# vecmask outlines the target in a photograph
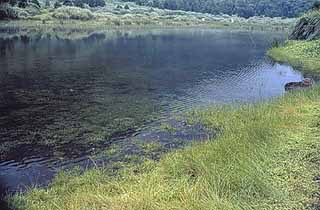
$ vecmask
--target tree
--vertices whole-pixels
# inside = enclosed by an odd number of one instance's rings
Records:
[[[315,2],[320,0],[129,0],[130,1],[135,2],[140,5],[144,5],[149,6],[170,9],[174,9],[199,12],[202,12],[214,14],[220,14],[222,13],[232,15],[237,15],[245,17],[249,17],[257,15],[262,16],[263,15],[273,17],[295,17],[311,8],[312,8],[313,3],[315,8],[320,7],[319,4],[315,3]],[[127,2],[128,0],[122,0]]]
[[[314,1],[313,8],[314,9],[318,9],[319,11],[320,7],[320,1],[316,1],[315,3]]]

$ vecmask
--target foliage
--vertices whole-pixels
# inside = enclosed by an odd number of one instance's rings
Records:
[[[18,14],[17,10],[9,4],[7,3],[3,3],[5,4],[0,4],[0,20],[7,19],[17,19],[19,17]]]
[[[11,6],[17,6],[21,8],[25,8],[32,5],[38,8],[38,10],[41,6],[39,1],[37,0],[7,0],[4,2],[10,3]],[[1,1],[0,3],[1,5]]]
[[[203,0],[205,1],[195,0],[191,1],[187,0],[130,0],[139,4],[144,5],[168,9],[193,11],[206,13],[217,14],[227,14],[231,15],[235,14],[243,17],[262,16],[267,16],[274,17],[278,16],[285,17],[294,17],[302,13],[311,8],[315,0],[249,0]]]
[[[273,48],[280,47],[281,43],[282,42],[277,39],[274,39],[271,45]]]
[[[137,5],[133,3],[111,2],[106,2],[105,7],[98,7],[94,9],[90,9],[88,5],[84,4],[82,8],[88,8],[94,16],[94,20],[88,24],[88,22],[82,24],[80,21],[75,25],[74,23],[66,21],[61,26],[60,19],[69,17],[65,15],[57,15],[55,10],[56,9],[62,6],[62,3],[57,1],[53,5],[55,9],[51,8],[43,9],[35,16],[26,15],[25,18],[32,20],[32,22],[14,23],[17,25],[28,28],[33,27],[32,25],[48,27],[74,27],[97,28],[112,26],[145,25],[156,26],[201,26],[221,28],[222,27],[231,27],[235,28],[267,30],[271,29],[282,30],[292,26],[296,19],[281,18],[253,17],[246,19],[238,16],[220,15],[216,15],[192,12],[184,11],[161,9]],[[44,19],[46,24],[41,24]],[[40,24],[36,22],[41,20]]]
[[[315,40],[313,41],[288,41],[284,47],[279,47],[273,48],[269,50],[268,55],[277,61],[289,63],[294,66],[308,73],[315,73],[320,74],[320,59],[319,61],[320,53],[320,40]]]
[[[66,19],[83,20],[90,20],[94,19],[94,17],[93,13],[89,10],[76,7],[68,7],[62,6],[64,7],[60,7],[54,11],[53,16],[54,18],[61,19]]]
[[[46,0],[45,2],[45,6],[46,8],[50,8],[51,5],[50,0]]]
[[[91,7],[101,7],[105,6],[105,1],[103,0],[60,0],[61,3],[66,6],[74,6],[83,7],[84,4],[89,5]]]
[[[314,9],[320,9],[320,1],[319,0],[315,2],[314,1],[313,8]]]
[[[40,13],[40,4],[38,0],[7,0],[4,2],[0,2],[0,20],[7,19],[9,20],[14,19],[25,19],[31,16],[32,16],[36,15]]]
[[[61,3],[57,1],[54,3],[54,8],[56,9],[62,6],[62,3]]]

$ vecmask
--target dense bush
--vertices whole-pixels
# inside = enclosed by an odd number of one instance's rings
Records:
[[[11,6],[14,6],[18,4],[18,0],[10,0],[6,2],[9,2]]]
[[[104,0],[63,0],[62,3],[63,5],[67,6],[71,6],[84,7],[85,4],[90,6],[91,7],[102,7],[106,5],[104,4],[106,4]]]
[[[40,3],[36,0],[23,0],[13,1],[9,0],[11,1],[7,1],[4,3],[0,3],[0,20],[5,19],[20,19],[27,18],[31,16],[38,15],[40,12]]]
[[[31,0],[30,2],[40,8],[41,6],[39,1],[37,0]]]
[[[18,18],[18,13],[14,7],[13,7],[8,3],[2,3],[4,4],[0,4],[0,20],[9,19],[14,19]]]
[[[313,8],[314,9],[320,9],[320,1],[316,1],[315,3],[314,1]]]
[[[62,3],[61,3],[57,1],[57,2],[54,3],[54,8],[56,9],[62,6]]]
[[[80,0],[85,4],[87,4],[91,7],[100,7],[105,6],[105,1],[103,0]]]
[[[1,4],[5,3],[9,3],[12,6],[17,6],[21,8],[24,8],[30,6],[30,5],[35,6],[38,8],[42,7],[41,6],[39,1],[37,0],[2,0],[2,1],[0,0],[0,4],[3,3]]]
[[[74,6],[74,2],[71,0],[64,0],[63,3],[63,5],[68,6]]]
[[[94,19],[94,17],[93,13],[89,10],[76,7],[67,7],[63,6],[55,10],[52,16],[55,18],[60,19],[67,19],[84,20],[90,20]]]
[[[28,1],[26,0],[20,0],[18,3],[18,7],[22,8],[26,8],[28,5]]]
[[[46,0],[45,3],[45,7],[48,8],[52,5],[51,4],[49,0]]]

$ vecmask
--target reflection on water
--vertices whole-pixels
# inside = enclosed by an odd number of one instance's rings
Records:
[[[196,106],[205,106],[212,103],[255,102],[283,94],[285,82],[300,80],[302,76],[290,67],[272,63],[265,56],[265,52],[274,38],[281,38],[281,35],[266,33],[257,33],[191,29],[168,30],[150,30],[112,31],[100,33],[90,33],[83,36],[74,36],[70,39],[67,35],[27,34],[18,36],[9,31],[1,30],[3,36],[0,40],[0,142],[0,177],[11,189],[22,183],[29,185],[36,183],[45,184],[62,164],[78,162],[88,155],[99,151],[109,145],[115,140],[138,134],[153,122],[172,114],[181,112]]]

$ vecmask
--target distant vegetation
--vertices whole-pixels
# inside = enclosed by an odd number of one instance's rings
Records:
[[[104,1],[106,0],[2,0],[0,3],[0,19],[26,19],[36,15],[42,15],[46,13],[52,13],[52,10],[65,6],[77,7],[83,9],[88,9],[92,12],[101,12],[103,9],[105,13],[111,13],[119,15],[130,14],[143,14],[152,17],[159,15],[174,15],[178,16],[185,15],[194,17],[195,14],[203,14],[207,17],[201,17],[202,20],[210,19],[213,15],[218,17],[219,20],[221,16],[234,16],[246,18],[259,16],[274,17],[295,17],[313,7],[315,8],[320,7],[319,1],[313,0],[202,0],[204,1],[196,0],[124,0],[120,1],[112,0]],[[89,14],[87,10],[78,10],[77,12],[85,12],[85,18],[80,17],[76,19],[86,20],[92,19],[95,15],[86,16]],[[66,19],[68,15],[53,15],[55,17]],[[76,8],[71,8],[67,13],[74,13]],[[151,18],[147,17],[148,21]],[[187,18],[182,16],[182,19]],[[199,15],[196,15],[197,19]]]
[[[218,28],[227,27],[250,29],[278,29],[282,30],[286,28],[290,27],[294,24],[295,19],[282,18],[278,17],[274,18],[266,17],[255,17],[245,18],[234,15],[227,15],[225,14],[217,15],[187,11],[177,10],[162,9],[138,5],[132,2],[105,1],[104,6],[95,6],[102,0],[89,1],[93,4],[90,5],[83,3],[89,0],[70,1],[70,0],[52,1],[44,0],[39,2],[41,8],[35,3],[28,1],[24,8],[19,7],[19,2],[13,3],[8,2],[0,4],[0,19],[18,19],[27,21],[11,22],[12,26],[22,27],[45,28],[51,27],[78,28],[89,28],[102,29],[109,26],[160,26],[206,26]],[[77,21],[76,24],[70,21]]]
[[[41,6],[38,0],[30,0],[32,1],[24,0],[7,0],[9,1],[4,1],[0,3],[0,20],[3,19],[14,19],[23,18],[31,15],[35,15],[39,13],[40,11]]]
[[[215,14],[221,14],[238,15],[242,17],[262,16],[277,17],[295,17],[309,9],[310,9],[316,0],[201,0],[136,0],[129,0],[137,3],[137,4],[168,9],[177,10],[182,10],[199,12]]]
[[[52,13],[52,17],[59,19],[66,19],[83,20],[90,20],[94,18],[94,14],[88,9],[80,9],[76,7],[72,6],[68,7],[61,7],[57,9]]]
[[[93,7],[102,7],[106,5],[105,0],[57,0],[56,3],[60,3],[62,5],[69,6],[73,6],[82,7],[82,8],[86,6]]]

